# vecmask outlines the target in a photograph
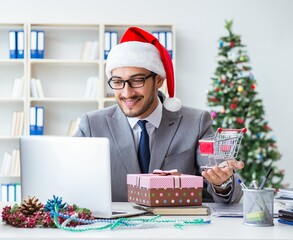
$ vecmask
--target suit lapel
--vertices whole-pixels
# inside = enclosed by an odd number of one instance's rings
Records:
[[[153,145],[152,146],[151,156],[150,163],[149,171],[152,173],[154,169],[160,169],[162,165],[172,140],[179,126],[182,116],[181,111],[177,112],[173,112],[167,111],[164,107],[163,109],[163,113],[162,120],[159,127],[155,132],[155,136]]]
[[[112,136],[114,142],[120,156],[118,157],[122,159],[122,160],[129,174],[130,173],[140,173],[140,168],[138,163],[137,154],[135,148],[134,140],[131,128],[126,117],[121,110],[120,110],[118,106],[117,109],[115,113],[112,117],[107,117],[107,119]],[[112,163],[114,163],[115,165],[116,160],[112,158]]]

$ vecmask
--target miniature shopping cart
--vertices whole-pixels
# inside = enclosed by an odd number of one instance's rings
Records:
[[[230,160],[235,160],[238,154],[239,149],[243,136],[247,132],[246,128],[238,129],[230,129],[218,128],[214,136],[210,138],[204,139],[199,140],[199,144],[200,154],[203,156],[208,156],[209,162],[207,166],[201,166],[202,169],[210,168],[218,164],[219,160],[225,161]]]

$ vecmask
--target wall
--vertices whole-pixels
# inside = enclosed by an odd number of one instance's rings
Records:
[[[293,89],[292,77],[293,61],[293,1],[289,0],[204,0],[150,0],[146,1],[132,0],[76,0],[72,1],[62,0],[0,0],[0,22],[37,22],[88,23],[101,22],[105,23],[142,24],[146,23],[153,24],[161,23],[172,24],[176,25],[176,48],[177,54],[176,65],[177,95],[185,105],[207,109],[206,98],[206,91],[210,85],[212,76],[217,64],[216,60],[217,50],[217,40],[226,33],[224,26],[224,20],[234,19],[234,32],[241,35],[250,57],[254,75],[258,84],[257,88],[265,106],[267,119],[276,137],[279,149],[283,155],[282,159],[279,163],[280,167],[286,169],[286,175],[285,182],[293,184],[293,147],[290,139],[293,134],[291,122],[293,118],[293,110],[289,99]]]

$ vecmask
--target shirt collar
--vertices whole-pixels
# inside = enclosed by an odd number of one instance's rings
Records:
[[[162,118],[162,114],[163,106],[160,100],[158,102],[158,106],[156,108],[150,115],[143,119],[133,118],[127,117],[129,123],[132,129],[133,129],[138,121],[139,120],[146,120],[150,123],[156,128],[158,128],[160,124]]]

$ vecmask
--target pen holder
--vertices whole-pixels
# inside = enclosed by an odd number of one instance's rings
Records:
[[[243,189],[243,211],[244,223],[245,225],[254,226],[258,227],[273,226],[274,199],[274,189],[270,189],[270,188],[258,190],[259,189],[246,188],[248,189]]]

